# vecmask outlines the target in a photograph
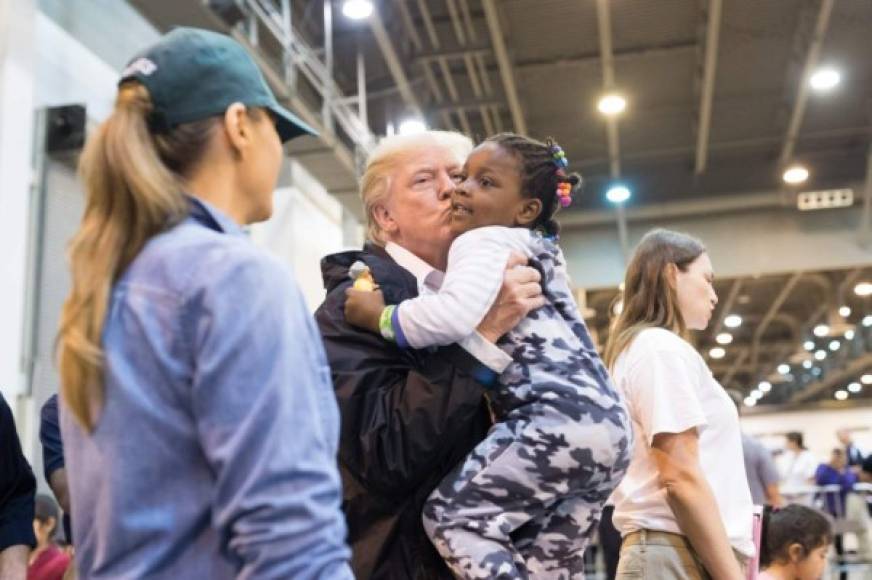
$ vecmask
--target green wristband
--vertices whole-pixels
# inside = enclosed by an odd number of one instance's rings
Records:
[[[385,307],[380,316],[379,321],[379,327],[381,335],[387,340],[392,341],[396,341],[396,334],[392,325],[392,317],[393,313],[396,308],[396,305],[391,305],[386,307]]]

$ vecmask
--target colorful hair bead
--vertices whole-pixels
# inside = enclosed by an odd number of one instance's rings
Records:
[[[558,198],[560,205],[565,208],[571,204],[571,197],[572,185],[568,182],[560,182],[557,187],[556,194]]]
[[[558,145],[554,144],[551,148],[552,159],[557,166],[558,170],[563,168],[568,167],[568,160],[562,148]]]
[[[559,145],[553,144],[550,149],[553,161],[557,167],[556,171],[559,181],[556,192],[560,205],[565,208],[571,204],[571,198],[572,186],[569,182],[561,180],[566,178],[566,172],[563,170],[568,167],[569,163],[565,153]]]

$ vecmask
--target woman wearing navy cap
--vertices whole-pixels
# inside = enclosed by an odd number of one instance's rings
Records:
[[[61,422],[70,487],[79,572],[82,578],[351,578],[336,466],[338,415],[320,338],[294,281],[284,267],[250,243],[239,226],[268,218],[282,158],[282,141],[312,131],[278,104],[249,55],[230,37],[194,29],[176,29],[131,62],[120,83],[114,112],[88,140],[79,166],[87,194],[85,215],[70,248],[73,287],[64,305],[59,338],[63,404]]]

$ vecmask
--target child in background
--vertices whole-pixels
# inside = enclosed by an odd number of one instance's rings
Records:
[[[832,526],[827,516],[817,510],[802,505],[794,504],[781,509],[769,510],[764,511],[761,550],[761,567],[764,571],[758,576],[758,580],[818,580],[822,577],[826,564],[827,553],[833,538]]]
[[[60,509],[53,498],[44,494],[38,494],[35,498],[35,505],[33,526],[37,541],[37,545],[30,555],[27,580],[62,580],[70,564],[70,556],[56,543],[55,538],[60,520]]]
[[[463,578],[583,578],[583,552],[598,522],[603,504],[628,468],[631,430],[628,414],[599,357],[573,299],[562,253],[556,243],[557,225],[552,217],[559,206],[567,206],[581,177],[565,173],[565,153],[553,142],[542,143],[513,133],[489,138],[470,154],[452,198],[452,228],[459,236],[451,246],[444,280],[437,294],[423,295],[386,308],[380,292],[347,291],[346,318],[351,323],[374,331],[404,347],[420,348],[455,343],[472,335],[498,294],[511,252],[522,252],[540,272],[546,305],[532,313],[498,343],[507,355],[500,382],[490,393],[497,422],[486,438],[433,492],[423,510],[424,526],[433,543],[456,575]]]

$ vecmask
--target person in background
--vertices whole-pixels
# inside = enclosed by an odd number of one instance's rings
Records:
[[[34,510],[34,498],[36,483],[33,473],[23,454],[11,410],[0,392],[0,580],[24,580],[27,572],[28,553],[36,544],[33,526]]]
[[[176,28],[133,59],[120,76],[113,112],[87,139],[79,164],[87,200],[82,222],[69,247],[72,287],[63,308],[58,339],[61,382],[61,426],[79,574],[82,579],[161,578],[198,579],[352,579],[336,461],[339,420],[320,337],[300,291],[287,267],[253,244],[242,226],[270,218],[283,156],[283,142],[312,130],[278,104],[251,56],[232,37],[200,29]]]
[[[761,572],[757,580],[820,580],[825,570],[828,550],[833,538],[832,524],[824,514],[815,509],[800,505],[791,505],[781,509],[768,509],[764,512],[761,536]]]
[[[844,447],[844,450],[848,466],[852,468],[855,472],[859,472],[862,464],[864,460],[864,456],[862,452],[853,441],[853,438],[849,429],[843,428],[837,430],[836,434],[838,439]]]
[[[803,434],[799,432],[788,432],[786,436],[786,448],[777,461],[777,465],[781,478],[781,492],[786,503],[799,503],[805,505],[811,505],[814,495],[809,488],[814,485],[814,478],[818,463],[814,456],[804,445]]]
[[[44,494],[37,494],[35,501],[35,515],[33,523],[34,531],[37,541],[37,545],[30,555],[27,580],[62,580],[70,562],[70,557],[54,542],[60,519],[60,511],[54,499]]]
[[[848,467],[843,449],[836,448],[832,450],[829,463],[819,465],[815,474],[815,483],[819,486],[839,486],[839,491],[818,492],[823,496],[823,504],[827,512],[836,519],[847,520],[848,495],[858,480],[857,474]],[[844,556],[844,549],[843,534],[839,533],[834,536],[834,545],[836,552],[840,558]],[[848,580],[847,572],[840,572],[840,580]],[[869,541],[863,535],[862,540]]]
[[[843,518],[845,514],[845,497],[851,490],[858,479],[857,475],[848,468],[844,451],[840,448],[834,448],[831,453],[830,462],[818,465],[815,474],[815,485],[822,486],[838,485],[841,491],[825,493],[824,504],[827,512],[835,518]]]
[[[763,444],[743,431],[742,436],[742,444],[745,469],[752,500],[755,505],[768,505],[781,508],[782,500],[779,490],[779,474],[771,453]],[[742,412],[742,394],[736,390],[729,388],[728,392],[740,416]]]
[[[54,394],[45,401],[40,413],[40,425],[39,434],[43,457],[43,470],[44,476],[63,512],[62,521],[65,538],[69,543],[71,540],[71,532],[69,494],[69,489],[63,451],[63,445],[60,427],[58,400],[58,395]]]
[[[451,229],[451,200],[472,141],[459,133],[428,131],[420,134],[388,137],[380,142],[368,159],[361,181],[361,195],[368,220],[367,242],[362,250],[329,255],[321,261],[327,296],[315,315],[324,340],[342,420],[339,466],[342,475],[345,511],[353,553],[352,566],[358,579],[449,579],[453,576],[426,535],[421,516],[424,502],[443,477],[483,439],[491,423],[486,393],[512,359],[494,344],[544,301],[537,271],[524,265],[523,255],[510,262],[498,297],[473,336],[457,344],[429,349],[402,349],[374,334],[352,326],[345,318],[346,291],[352,284],[348,271],[358,259],[368,265],[387,301],[394,303],[439,290],[453,237]]]
[[[627,580],[650,578],[659,580],[716,578],[720,580],[744,580],[743,564],[755,554],[752,532],[753,506],[745,475],[738,416],[732,402],[696,349],[687,340],[690,330],[705,330],[718,300],[713,285],[713,266],[702,242],[686,234],[660,229],[646,233],[634,252],[624,280],[623,309],[611,328],[604,359],[612,370],[615,384],[624,393],[633,423],[635,444],[629,470],[611,499],[615,502],[614,522],[624,538],[616,578]]]

